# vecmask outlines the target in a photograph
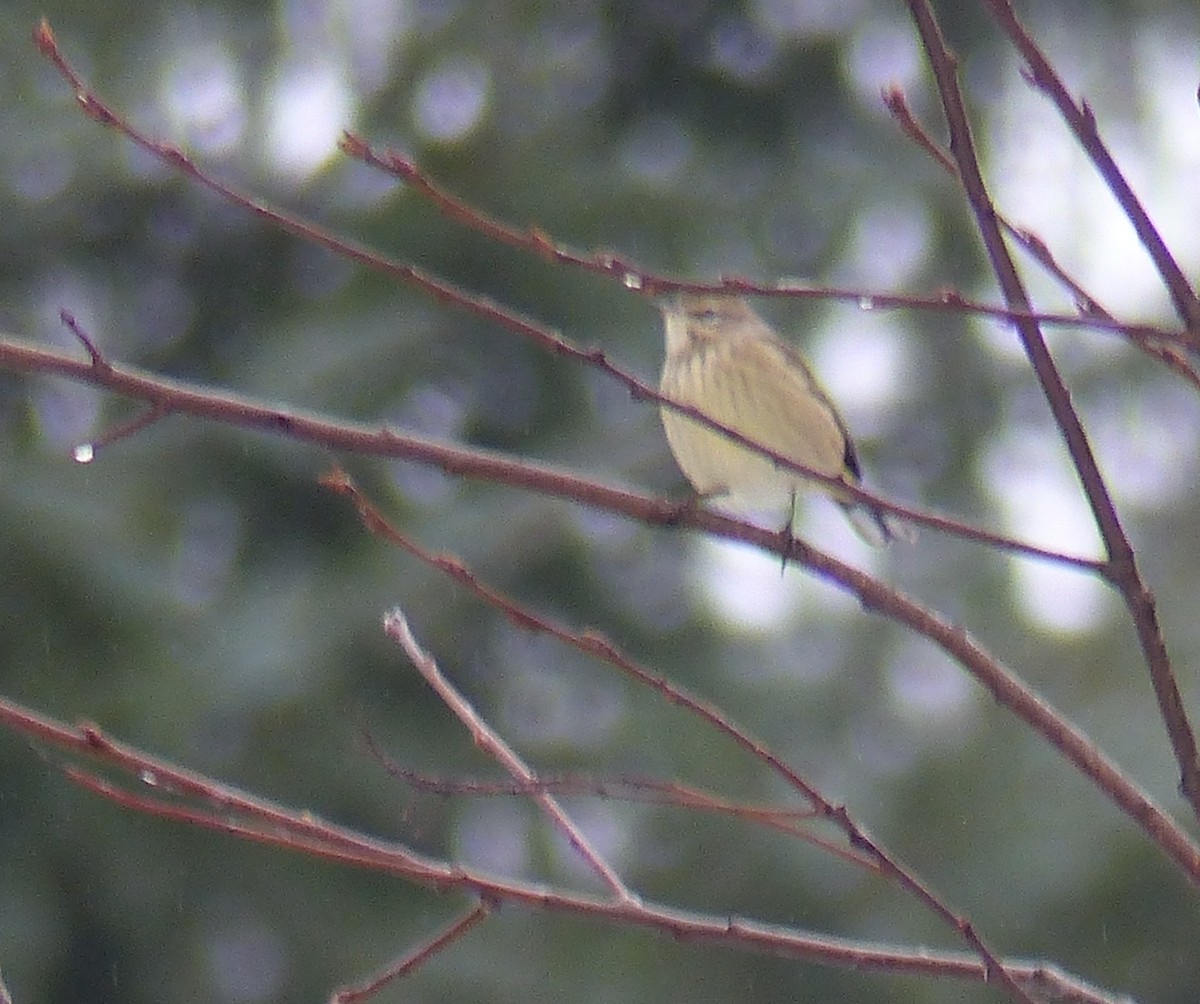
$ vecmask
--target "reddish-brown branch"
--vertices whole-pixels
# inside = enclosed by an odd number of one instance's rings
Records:
[[[138,146],[223,198],[291,234],[394,279],[413,284],[440,301],[457,305],[535,343],[544,350],[594,366],[624,385],[635,399],[652,401],[686,415],[774,461],[778,465],[876,507],[924,525],[948,530],[954,522],[897,505],[834,476],[811,469],[758,443],[690,405],[675,402],[632,373],[610,362],[600,349],[580,349],[538,323],[412,266],[350,241],[315,224],[278,211],[205,173],[176,147],[153,140],[101,101],[83,82],[58,49],[48,25],[43,21],[35,36],[38,46],[75,89],[81,107],[100,123],[114,129]],[[85,341],[97,370],[107,366],[90,342]],[[76,330],[73,318],[68,323]]]
[[[694,407],[675,402],[632,373],[610,362],[600,349],[578,349],[557,334],[531,320],[431,276],[410,265],[389,259],[374,251],[348,241],[316,225],[281,213],[207,175],[175,147],[153,141],[92,94],[58,49],[48,24],[44,20],[34,35],[39,48],[74,88],[81,106],[99,122],[117,130],[135,144],[216,193],[286,231],[396,279],[415,284],[439,300],[460,306],[558,355],[566,356],[596,367],[622,384],[636,399],[650,400],[687,416],[772,460],[777,466],[826,485],[882,511],[890,512],[910,522],[1006,549],[1049,557],[1051,553],[930,513],[904,506],[801,464],[749,438]],[[724,283],[725,291],[754,292],[752,285],[739,280]],[[944,304],[962,304],[959,294],[947,293],[940,298]],[[674,283],[674,287],[701,289],[703,285]],[[466,212],[461,203],[456,203],[456,213]],[[1095,562],[1073,562],[1098,568]],[[1071,324],[1081,319],[1070,317]]]
[[[656,525],[684,526],[726,539],[739,540],[805,566],[858,597],[862,603],[920,631],[956,659],[1006,705],[1057,748],[1132,817],[1195,882],[1200,883],[1200,850],[1083,736],[1003,670],[998,663],[957,628],[881,582],[785,533],[775,532],[698,507],[684,507],[627,490],[609,487],[556,469],[359,425],[329,422],[302,412],[257,404],[231,394],[200,391],[181,382],[155,378],[118,366],[97,370],[89,363],[53,351],[0,340],[0,368],[56,373],[106,387],[132,397],[169,403],[171,410],[263,430],[341,450],[406,459],[435,466],[450,474],[474,477],[571,500]],[[1095,567],[1085,559],[1057,556],[1056,560],[1082,567]]]
[[[819,791],[787,763],[731,721],[717,709],[697,699],[639,665],[594,632],[576,634],[522,606],[492,587],[486,586],[458,560],[444,555],[434,556],[392,527],[344,475],[327,476],[324,482],[352,496],[364,521],[373,531],[422,560],[450,574],[514,622],[528,629],[540,631],[608,663],[641,683],[659,691],[668,700],[691,711],[764,762],[805,797],[822,817],[833,822],[845,835],[850,845],[867,855],[879,869],[961,935],[991,970],[1000,963],[981,940],[968,920],[957,915],[909,871],[896,862],[852,820],[845,808],[825,798]]]
[[[372,996],[388,983],[393,980],[407,975],[434,955],[458,939],[488,915],[490,911],[485,902],[479,902],[461,915],[434,936],[399,959],[375,976],[356,985],[338,989],[330,998],[330,1004],[355,1004]]]
[[[1060,556],[1055,559],[1100,570],[1121,586],[1132,612],[1181,768],[1184,789],[1200,813],[1200,767],[1196,766],[1195,744],[1171,674],[1150,594],[1142,585],[1086,441],[1036,326],[1010,261],[1003,282],[1020,332],[1032,349],[1035,366],[1045,381],[1052,408],[1061,424],[1109,549],[1109,560],[1103,564]],[[569,354],[599,367],[621,381],[637,396],[657,400],[774,459],[778,464],[821,482],[829,479],[759,446],[698,411],[662,398],[653,388],[609,363],[598,350],[578,350],[536,324],[426,276],[407,265],[387,261],[310,224],[288,218],[208,177],[174,148],[149,140],[92,95],[58,50],[48,25],[44,21],[34,35],[39,47],[74,87],[82,107],[99,121],[121,131],[133,141],[230,200],[296,234],[397,277],[422,284],[434,295],[478,312],[560,354]],[[889,502],[861,489],[841,487],[871,505],[919,523],[1008,549],[1050,558],[1054,554]],[[974,177],[962,176],[973,204],[992,225],[983,228],[994,260],[1008,260],[975,164]],[[959,98],[957,121],[951,119],[952,150],[958,158],[964,139],[972,160],[969,131]],[[91,346],[90,380],[112,387],[122,381],[105,382],[107,364]],[[272,415],[251,420],[284,431],[291,430],[292,417],[276,409]],[[0,355],[28,363],[29,355],[12,346],[0,346]],[[953,85],[953,69],[948,53],[941,59]],[[454,461],[443,454],[444,464]]]
[[[1119,322],[1100,302],[1063,269],[1043,240],[1032,232],[1016,225],[997,212],[997,220],[1006,233],[1020,244],[1022,248],[1067,290],[1076,304],[1082,318],[1101,319],[1118,327]],[[900,88],[894,86],[883,89],[882,99],[903,132],[944,169],[958,179],[959,175],[955,162],[929,135],[912,113]],[[1122,331],[1146,354],[1156,359],[1200,390],[1200,375],[1179,347],[1133,327],[1121,327]],[[1047,315],[1025,317],[1047,324]]]
[[[109,110],[95,100],[93,96],[84,90],[80,81],[58,55],[48,28],[44,26],[38,35],[39,43],[48,55],[52,53],[51,57],[76,87],[81,106],[99,121],[120,128],[138,142],[159,155],[179,169],[204,184],[265,217],[299,235],[363,262],[369,264],[368,257],[375,257],[376,262],[381,261],[374,253],[352,245],[348,245],[324,231],[299,221],[294,220],[268,209],[255,201],[213,182],[195,168],[182,153],[171,147],[154,143],[138,136],[135,132],[127,131],[128,127],[115,118]],[[1155,657],[1151,652],[1155,638],[1161,647],[1162,639],[1155,620],[1155,613],[1152,600],[1142,585],[1133,562],[1132,550],[1125,554],[1109,546],[1110,559],[1104,568],[1110,578],[1121,583],[1133,610],[1135,619],[1139,624],[1139,635],[1143,634],[1144,628],[1143,646],[1147,651],[1153,674]],[[430,292],[452,302],[468,307],[495,319],[508,318],[502,322],[515,331],[513,321],[515,315],[509,315],[500,308],[464,294],[429,277],[425,276],[408,266],[385,262],[395,270],[394,274],[409,281],[424,282]],[[457,452],[457,457],[474,471],[481,471],[487,467],[488,462],[494,462],[496,458],[489,458],[471,451],[457,451],[445,452],[449,448],[441,447],[436,444],[421,444],[415,440],[405,440],[395,455],[411,456],[424,462],[438,463],[448,470],[454,470],[453,463],[457,462],[452,453]],[[861,585],[852,585],[853,577],[846,577],[846,567],[810,548],[801,542],[788,543],[778,541],[777,535],[766,535],[764,541],[776,541],[769,545],[775,548],[782,548],[805,563],[822,574],[826,575],[844,587],[857,592]],[[225,420],[237,420],[249,424],[289,433],[295,428],[303,428],[311,434],[314,430],[314,420],[306,416],[275,409],[269,419],[262,413],[252,416],[248,413],[242,413],[237,419],[230,419],[222,405],[221,414],[213,413],[209,417],[219,417]],[[518,465],[508,462],[510,466],[506,468],[492,467],[491,473],[479,476],[496,476],[496,480],[503,480],[502,471],[515,479],[507,483],[526,483],[538,486],[536,490],[547,490],[557,472],[546,469],[536,469],[528,465]],[[86,339],[83,343],[91,356],[90,372],[97,377],[102,374],[108,377],[113,377],[113,383],[107,383],[97,378],[93,382],[115,387],[128,372],[123,373],[116,372]],[[549,341],[541,340],[544,346],[558,352],[569,352],[603,368],[609,368],[601,353],[574,349],[552,335]],[[1030,309],[1027,303],[1023,306],[1018,304],[1002,310],[1002,316],[1020,322],[1030,322],[1037,318],[1053,317],[1053,315],[1040,315]],[[796,295],[797,290],[763,289],[755,289],[752,284],[742,284],[740,280],[732,280],[728,283],[722,284],[718,287],[726,291],[773,293],[784,295]],[[846,291],[835,291],[807,290],[800,293],[816,295],[841,295],[863,299],[871,297],[871,306],[891,305],[892,300],[885,303],[872,294],[851,293]],[[182,809],[177,805],[161,813],[192,822],[202,822],[203,813]],[[89,781],[85,775],[77,775],[76,779],[111,797],[120,797],[114,789],[96,777]],[[129,800],[126,804],[144,811],[154,811],[154,798],[125,794]],[[153,402],[152,410],[161,408],[164,413],[171,406],[169,402],[175,400],[175,395],[173,390],[165,397],[148,397],[144,398]],[[218,817],[210,817],[209,825],[215,825],[219,828],[226,828],[233,832],[241,832],[245,835],[251,835],[251,828],[238,825],[224,825]],[[1136,817],[1152,834],[1159,821],[1153,817],[1159,811],[1146,802],[1144,803],[1153,811],[1144,818]],[[93,753],[103,749],[108,743],[93,731],[88,734],[88,741]],[[903,514],[909,514],[901,507],[896,507],[867,493],[862,493],[863,498],[879,503],[882,508]],[[875,602],[870,598],[871,592],[869,588],[865,593],[859,592],[863,602],[880,610],[889,610],[888,602]],[[357,430],[370,435],[390,439],[387,452],[396,447],[398,438],[385,432],[371,432],[367,430]],[[948,294],[941,301],[941,306],[952,306],[956,309],[962,309],[964,305],[956,300],[957,294]],[[628,273],[639,282],[626,281],[628,285],[651,286],[656,281],[654,277],[648,277],[643,283],[641,274]],[[550,244],[542,235],[532,235],[531,239],[545,254]],[[1068,317],[1057,323],[1087,324],[1095,327],[1093,319]],[[694,523],[688,518],[681,518],[679,512],[671,512],[671,521],[677,521],[692,525],[703,526],[705,521],[701,520]],[[999,968],[999,962],[988,963],[988,974],[1005,978],[1006,972]],[[1122,801],[1123,795],[1114,794],[1113,790],[1106,788],[1114,799],[1129,810],[1136,807],[1136,803],[1127,803]],[[900,594],[895,594],[894,601],[904,601],[892,604],[891,611],[904,611],[903,603],[907,602]],[[607,490],[600,486],[590,485],[580,479],[574,479],[574,485],[570,488],[575,489],[583,485],[591,489],[600,489],[602,493]],[[1160,654],[1161,661],[1167,672],[1169,681],[1173,687],[1173,680],[1169,676],[1170,671],[1164,647]],[[544,329],[530,325],[526,334],[536,338],[538,334],[545,334]],[[674,284],[671,288],[712,288],[697,284]],[[964,922],[960,922],[960,928],[967,937],[973,937],[970,926]],[[1023,333],[1025,327],[1033,330],[1039,343],[1041,336],[1036,331],[1036,326],[1030,323],[1026,325],[1018,324]],[[268,830],[259,835],[260,839],[274,840],[277,836]],[[1067,558],[1068,562],[1090,567],[1097,566],[1094,562],[1077,561]],[[1184,788],[1190,792],[1197,789],[1189,788],[1186,764],[1184,768]],[[1158,332],[1154,329],[1149,329],[1160,337],[1179,337],[1166,332]],[[727,933],[742,928],[735,922],[731,922],[727,928]],[[1178,847],[1175,854],[1168,850],[1178,860],[1187,856]],[[1092,496],[1086,476],[1080,471],[1091,500]],[[631,494],[627,494],[625,501],[634,500],[647,501]],[[938,639],[936,623],[928,626],[935,632],[929,636]],[[949,640],[944,638],[938,642],[951,651]],[[1047,352],[1046,358],[1051,368],[1050,372],[1057,378],[1057,374],[1053,372],[1053,363]],[[964,179],[964,184],[970,193],[972,186],[971,179]],[[613,267],[624,267],[624,263],[612,258]],[[908,306],[921,306],[908,298],[896,298],[896,304],[901,299],[909,299]],[[661,286],[665,288],[672,285],[669,280],[662,280]],[[1035,359],[1035,366],[1040,376],[1045,375]],[[903,620],[913,614],[909,609],[899,619]],[[459,869],[455,874],[455,879],[467,875]],[[985,232],[985,242],[989,247],[989,251],[994,250]],[[1113,323],[1111,326],[1121,330],[1129,330],[1124,326]],[[1064,735],[1070,734],[1070,728],[1063,722]],[[1010,985],[1020,994],[1020,986],[1015,982]],[[225,403],[236,402],[235,398],[225,397]],[[1083,111],[1090,122],[1090,114],[1084,105]],[[522,472],[518,478],[514,472],[516,468],[521,468]],[[1186,316],[1193,321],[1197,315],[1193,312]],[[209,407],[217,396],[212,394],[209,398]],[[988,312],[994,309],[999,312],[1000,308],[986,308],[981,312]],[[621,372],[611,367],[610,371],[619,376]],[[359,863],[367,863],[369,856],[360,859]],[[569,491],[564,490],[559,493],[572,497]],[[655,397],[652,390],[643,396]],[[722,532],[710,527],[705,527],[712,532]],[[521,319],[516,317],[517,324],[526,323]],[[1078,765],[1079,761],[1074,759],[1072,754],[1067,754]],[[1061,560],[1064,556],[1042,555],[1055,557]],[[590,504],[597,504],[594,499],[589,499]],[[1098,519],[1103,527],[1103,521],[1098,513]],[[987,210],[991,211],[990,203],[986,203]],[[1192,294],[1191,304],[1195,304],[1195,298]],[[1116,520],[1116,515],[1113,511],[1111,519]],[[886,596],[881,597],[875,599],[889,600]],[[965,115],[962,122],[965,129],[966,124]],[[704,415],[698,415],[699,420],[704,420]],[[952,137],[956,133],[952,124]],[[919,517],[916,521],[929,521]],[[1133,596],[1140,588],[1140,595]],[[1069,446],[1072,439],[1067,435]],[[993,686],[984,679],[985,685]],[[435,878],[430,877],[430,881],[439,881]],[[1110,543],[1107,534],[1105,543]],[[1086,449],[1087,444],[1084,438],[1083,444]],[[804,555],[808,556],[809,561],[805,561]],[[987,230],[981,222],[981,229]],[[1120,531],[1119,522],[1115,528]],[[631,389],[636,389],[636,385],[631,385]],[[196,414],[204,413],[197,409]],[[1016,280],[1015,270],[1012,278]],[[1182,724],[1187,725],[1185,717]],[[1110,325],[1098,325],[1106,328]],[[1193,743],[1193,760],[1195,752]],[[1190,727],[1187,734],[1190,738]],[[1173,295],[1177,292],[1172,288]],[[1071,455],[1075,456],[1074,448]],[[1006,287],[1006,293],[1011,291]],[[609,501],[615,500],[610,496]],[[978,203],[982,207],[985,203]],[[428,452],[431,448],[435,452]],[[521,477],[527,480],[522,482]],[[1172,732],[1173,739],[1176,733]],[[353,860],[348,857],[344,860]],[[374,452],[386,452],[381,450]],[[561,488],[563,483],[559,482]]]
[[[591,630],[575,632],[518,603],[500,590],[484,583],[455,556],[429,551],[390,523],[344,473],[337,470],[321,478],[324,484],[351,498],[366,529],[457,582],[521,629],[547,635],[583,653],[610,665],[640,684],[657,691],[671,704],[684,708],[730,739],[765,765],[805,798],[818,814],[836,821],[851,842],[862,846],[866,841],[858,827],[847,817],[837,815],[839,809],[785,761],[719,710],[633,660],[599,633]]]
[[[461,795],[469,797],[518,796],[544,792],[668,806],[726,816],[777,830],[816,846],[847,862],[877,873],[882,871],[875,861],[809,831],[800,823],[811,822],[818,813],[812,809],[791,808],[770,804],[751,804],[728,799],[680,782],[629,776],[601,777],[539,773],[536,783],[492,782],[469,778],[437,777],[404,767],[382,752],[368,736],[371,751],[389,773],[420,791],[443,796]]]
[[[795,929],[737,918],[710,916],[653,904],[591,897],[555,888],[509,880],[423,856],[400,844],[382,842],[317,819],[308,810],[290,811],[112,741],[93,726],[69,727],[0,697],[0,721],[25,736],[121,770],[131,782],[144,785],[144,794],[134,794],[75,767],[67,775],[94,791],[132,809],[347,864],[371,868],[439,889],[459,889],[486,903],[504,902],[653,929],[677,940],[697,941],[863,970],[987,981],[984,964],[970,954],[895,950],[847,939],[809,934]],[[1116,1004],[1116,998],[1091,988],[1049,965],[1006,960],[1004,972],[1031,991],[1088,1004]],[[184,809],[175,798],[185,794],[212,808]]]
[[[106,360],[92,340],[90,336],[78,322],[73,314],[63,308],[59,313],[60,318],[63,323],[82,345],[89,356],[93,367],[100,369],[106,368],[108,364]]]
[[[971,300],[955,290],[943,290],[931,296],[891,293],[825,286],[810,286],[789,282],[767,284],[740,277],[723,277],[715,283],[676,279],[652,272],[609,252],[578,253],[537,228],[522,230],[498,220],[443,189],[414,162],[394,151],[377,152],[362,137],[346,132],[340,145],[344,153],[396,176],[449,217],[490,238],[557,263],[615,278],[628,288],[652,295],[679,291],[804,299],[822,299],[853,303],[867,309],[907,309],[987,316],[1004,321],[1030,319],[1053,325],[1092,328],[1125,334],[1138,339],[1200,346],[1200,341],[1185,332],[1171,332],[1156,326],[1127,324],[1100,312],[1073,314],[1026,311]],[[1037,238],[1027,237],[1032,252]]]
[[[1069,452],[1108,554],[1106,576],[1120,589],[1131,615],[1180,773],[1182,791],[1196,817],[1200,819],[1200,763],[1194,734],[1181,698],[1158,622],[1154,598],[1140,577],[1133,552],[1079,416],[1036,322],[1022,320],[1014,324]],[[945,45],[938,24],[926,0],[909,0],[909,5],[936,79],[951,138],[951,151],[957,164],[959,176],[1005,301],[1020,311],[1029,310],[1029,301],[996,221],[996,214],[981,173],[967,114],[958,84],[955,60]]]
[[[352,452],[433,463],[449,473],[483,478],[565,497],[581,498],[589,494],[586,480],[476,451],[456,449],[383,429],[326,421],[291,409],[261,405],[232,394],[210,390],[200,390],[191,385],[105,362],[101,368],[59,351],[0,337],[0,369],[56,374],[100,387],[151,404],[154,418],[163,413],[178,412],[257,429]],[[886,500],[871,493],[845,485],[846,490],[910,521],[1013,553],[1048,560],[1087,571],[1104,573],[1104,562],[1057,552]],[[688,508],[668,503],[657,503],[654,516],[646,509],[640,517],[658,523],[687,525]],[[679,407],[718,429],[725,429],[694,409]],[[808,470],[781,457],[780,462],[803,473]],[[754,443],[729,430],[731,434],[755,448]],[[829,480],[814,471],[817,480]],[[629,499],[633,494],[617,492]]]
[[[1141,202],[1133,191],[1099,134],[1094,115],[1085,101],[1075,102],[1061,78],[1016,17],[1009,0],[983,0],[985,5],[1026,62],[1028,69],[1027,79],[1040,91],[1049,97],[1109,188],[1120,207],[1130,221],[1159,273],[1181,319],[1191,334],[1200,333],[1200,301]]]

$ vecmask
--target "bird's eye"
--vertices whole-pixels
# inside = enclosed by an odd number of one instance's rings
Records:
[[[712,307],[707,307],[699,312],[699,319],[708,322],[715,321],[718,317],[718,311]]]

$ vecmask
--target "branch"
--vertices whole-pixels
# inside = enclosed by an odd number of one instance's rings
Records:
[[[982,0],[985,5],[1026,62],[1028,69],[1027,78],[1033,86],[1050,98],[1105,182],[1131,223],[1159,273],[1179,315],[1191,334],[1200,333],[1200,301],[1144,208],[1111,155],[1099,134],[1093,112],[1085,101],[1076,102],[1051,64],[1017,19],[1008,0]]]
[[[512,797],[544,792],[691,809],[715,815],[722,815],[762,825],[802,840],[843,860],[879,875],[881,869],[875,861],[809,831],[800,822],[811,822],[817,814],[813,809],[787,807],[771,804],[753,804],[732,800],[681,782],[638,776],[597,777],[584,774],[539,774],[535,782],[495,782],[463,777],[438,777],[406,768],[383,753],[368,735],[368,744],[372,753],[389,773],[421,792],[443,796],[459,795],[470,797]]]
[[[254,841],[396,875],[439,890],[459,889],[486,903],[508,903],[652,929],[677,940],[694,941],[862,970],[963,979],[986,984],[986,969],[979,959],[965,953],[896,950],[848,939],[811,934],[798,929],[727,916],[706,915],[655,904],[596,898],[555,888],[503,878],[421,855],[402,844],[382,842],[314,817],[309,810],[288,810],[115,742],[90,725],[71,728],[0,697],[0,721],[22,735],[118,769],[145,792],[135,794],[78,769],[67,768],[68,777],[127,808],[224,832]],[[1122,999],[1097,990],[1052,966],[1023,960],[1005,960],[1004,972],[1037,999],[1085,1004],[1122,1004]],[[208,809],[181,808],[176,800],[181,794],[208,803]]]
[[[535,786],[532,796],[571,845],[597,874],[619,901],[633,902],[637,899],[600,852],[567,814],[555,797],[543,790],[537,790],[538,777],[517,753],[479,715],[465,698],[442,673],[436,662],[417,642],[402,611],[395,609],[384,617],[384,632],[402,647],[420,673],[442,700],[467,727],[476,746],[499,762],[518,782]]]
[[[489,915],[489,907],[483,902],[479,902],[462,914],[431,939],[409,952],[375,976],[354,986],[340,988],[331,996],[329,1004],[355,1004],[373,995],[390,981],[405,976],[432,956],[462,936],[471,928]]]
[[[0,337],[0,369],[55,374],[100,387],[150,404],[147,414],[121,428],[122,435],[172,412],[212,419],[358,453],[433,463],[447,472],[479,477],[564,497],[577,497],[588,492],[582,479],[557,476],[548,469],[515,462],[488,463],[482,451],[458,450],[384,429],[333,422],[292,409],[261,404],[227,392],[200,389],[193,385],[110,363],[101,356],[100,363],[80,361],[64,352]],[[842,491],[912,522],[1004,550],[1103,574],[1106,565],[1099,561],[1054,551],[889,501],[859,487],[837,483]],[[655,398],[775,460],[779,464],[820,482],[837,480],[798,464],[711,419],[697,409],[672,402],[633,377],[623,375],[642,396]],[[657,523],[688,525],[687,506],[659,503],[656,516],[640,515]],[[89,461],[95,452],[85,444],[75,450],[76,460]],[[99,438],[101,443],[112,440],[112,433]]]
[[[1157,326],[1123,323],[1102,312],[1075,314],[1026,311],[971,300],[955,290],[942,290],[932,295],[903,294],[825,286],[810,286],[795,282],[761,283],[742,277],[727,276],[714,283],[676,279],[650,271],[608,251],[583,253],[571,250],[538,227],[522,230],[492,217],[443,189],[412,160],[391,149],[378,153],[362,138],[346,131],[339,145],[343,153],[399,178],[448,217],[489,238],[557,263],[616,279],[627,288],[652,295],[675,292],[728,294],[795,299],[822,299],[853,303],[865,310],[906,309],[987,316],[1003,321],[1034,320],[1057,326],[1105,330],[1143,340],[1159,340],[1200,348],[1200,339],[1187,332],[1168,331]],[[1036,243],[1026,236],[1031,247]]]
[[[885,584],[783,532],[774,532],[710,510],[677,504],[601,484],[550,467],[514,460],[489,452],[461,448],[361,425],[331,422],[309,413],[260,404],[232,394],[201,391],[186,383],[147,376],[133,369],[108,365],[101,367],[49,350],[0,340],[0,368],[56,373],[112,389],[128,396],[168,405],[170,410],[279,434],[338,450],[410,460],[434,466],[448,473],[487,480],[574,501],[654,525],[687,527],[726,539],[738,540],[802,565],[855,596],[866,606],[913,628],[950,654],[997,698],[1047,740],[1137,822],[1195,883],[1200,884],[1200,849],[1079,732],[956,627]],[[1094,569],[1097,563],[1050,552],[1041,554],[1067,564]],[[1033,553],[1035,549],[1022,546],[1011,548]]]
[[[1063,269],[1043,240],[1032,232],[1013,223],[997,212],[997,223],[1048,273],[1064,286],[1075,302],[1082,318],[1101,319],[1114,325],[1120,324],[1106,308]],[[882,99],[902,130],[940,166],[961,181],[956,163],[924,130],[909,108],[903,92],[897,85],[883,89]],[[1141,351],[1162,363],[1200,390],[1200,376],[1179,346],[1147,332],[1138,326],[1121,326],[1120,330],[1131,339]],[[1031,314],[1021,319],[1050,323],[1051,315]],[[1010,319],[1019,315],[1010,314]]]
[[[1132,547],[1125,533],[1077,412],[1036,322],[1023,320],[1014,325],[1066,444],[1109,556],[1105,576],[1118,587],[1129,609],[1180,773],[1181,789],[1195,816],[1200,820],[1200,763],[1195,738],[1171,667],[1152,595],[1140,577]],[[1029,301],[996,221],[996,214],[981,173],[962,96],[958,86],[955,60],[948,50],[927,0],[909,0],[909,5],[935,76],[951,138],[950,143],[962,185],[1005,300],[1019,310],[1029,310]]]
[[[770,767],[813,806],[817,813],[844,832],[850,846],[866,854],[882,873],[890,878],[963,937],[979,955],[988,971],[999,976],[1002,968],[996,956],[983,943],[968,920],[957,915],[920,880],[891,857],[856,824],[843,806],[835,805],[785,761],[733,723],[717,709],[698,700],[635,662],[593,631],[577,635],[522,606],[493,587],[485,586],[459,560],[446,556],[434,556],[392,527],[347,478],[335,474],[324,477],[324,482],[353,497],[364,523],[374,532],[456,579],[515,623],[525,628],[545,633],[585,653],[601,659],[642,684],[660,692],[668,701],[686,708]]]
[[[755,441],[693,407],[670,399],[632,373],[610,362],[601,349],[579,349],[555,333],[529,319],[432,276],[411,265],[392,260],[364,246],[353,243],[314,224],[277,211],[205,173],[175,147],[152,140],[97,98],[59,51],[48,23],[44,19],[35,31],[33,40],[73,88],[83,110],[102,124],[116,130],[139,147],[228,200],[289,233],[395,279],[414,284],[438,300],[459,306],[531,341],[547,351],[591,365],[621,383],[635,399],[652,401],[686,416],[773,461],[779,467],[825,485],[881,511],[893,513],[906,521],[1005,549],[1050,558],[1050,552],[920,510],[900,505],[841,479],[809,468]],[[725,292],[769,292],[790,295],[800,292],[797,288],[762,289],[742,280],[728,280],[719,289]],[[908,298],[853,294],[864,307],[872,307],[883,301],[899,304]],[[938,299],[941,305],[961,309],[962,299],[957,293],[944,293]],[[704,285],[662,281],[672,288],[705,289]],[[1063,323],[1093,323],[1068,314]],[[640,287],[652,280],[642,278],[625,284]],[[1097,562],[1073,561],[1098,570]],[[1002,312],[1010,320],[1016,316],[1008,308]],[[1158,332],[1159,337],[1171,338],[1170,333]],[[1039,316],[1025,309],[1023,316]],[[499,224],[488,224],[495,229],[504,230]],[[545,249],[539,240],[532,246]],[[96,354],[97,369],[103,360]]]

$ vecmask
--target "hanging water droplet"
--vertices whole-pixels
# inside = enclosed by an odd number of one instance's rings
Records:
[[[95,449],[93,443],[84,443],[76,447],[73,451],[72,455],[75,462],[82,464],[87,464],[92,462],[95,456]]]
[[[628,272],[623,275],[622,281],[625,287],[629,289],[636,290],[641,289],[643,285],[642,277],[632,272]]]
[[[865,311],[869,311],[875,309],[876,304],[874,298],[867,296],[859,297],[858,303],[859,309]]]
[[[159,782],[156,774],[152,771],[148,769],[140,771],[139,779],[144,783],[150,786],[156,786]]]

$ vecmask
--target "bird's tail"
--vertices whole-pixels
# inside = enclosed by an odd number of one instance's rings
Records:
[[[838,501],[852,527],[863,540],[872,546],[881,547],[888,545],[897,540],[909,542],[915,539],[915,530],[911,525],[865,502],[857,501],[846,502]]]

